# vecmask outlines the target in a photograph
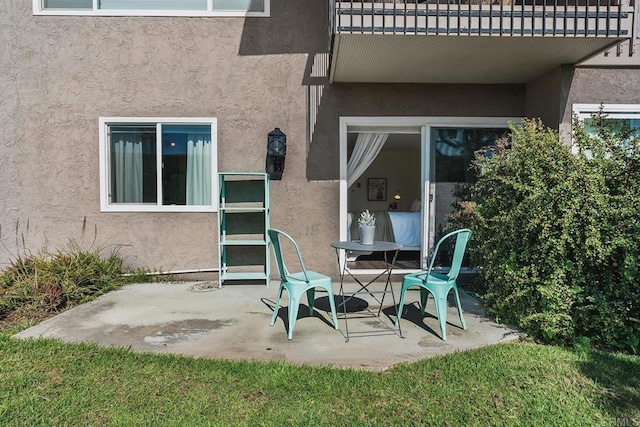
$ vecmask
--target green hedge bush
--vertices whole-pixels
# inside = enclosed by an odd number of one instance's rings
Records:
[[[480,282],[485,288],[483,299],[486,309],[499,320],[517,326],[535,338],[551,343],[570,343],[578,337],[588,337],[596,346],[638,348],[640,308],[640,285],[638,281],[640,264],[640,146],[638,138],[628,139],[628,129],[618,129],[601,114],[593,119],[598,137],[591,136],[580,122],[574,123],[573,149],[563,142],[557,132],[545,127],[537,120],[527,120],[512,126],[510,139],[498,141],[495,147],[477,153],[475,165],[479,180],[467,189],[468,199],[459,204],[459,209],[451,219],[451,227],[470,226],[474,233],[470,250],[475,264],[481,267]]]

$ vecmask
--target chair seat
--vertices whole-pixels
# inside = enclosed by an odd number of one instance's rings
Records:
[[[443,274],[431,272],[428,275],[427,283],[431,285],[447,285],[450,281],[449,277]],[[403,282],[410,283],[413,285],[419,285],[423,284],[424,279],[428,274],[424,272],[419,272],[415,273],[408,274],[403,278]]]
[[[323,274],[313,271],[306,270],[306,274],[309,280],[310,284],[331,284],[331,278]],[[293,284],[297,284],[298,281],[301,284],[306,284],[304,271],[298,273],[290,273],[286,276],[289,283]]]

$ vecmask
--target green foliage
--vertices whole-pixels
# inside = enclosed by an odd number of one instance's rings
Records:
[[[462,225],[472,228],[474,235],[470,248],[475,264],[482,267],[481,280],[486,289],[484,300],[487,309],[500,320],[516,325],[534,337],[550,343],[571,343],[575,337],[588,337],[592,344],[610,347],[631,346],[639,335],[636,319],[640,317],[640,288],[637,279],[640,267],[640,143],[637,138],[629,138],[628,130],[615,129],[601,114],[592,120],[598,137],[590,136],[579,121],[574,124],[573,143],[576,150],[563,143],[557,132],[544,127],[539,121],[529,120],[511,127],[511,139],[498,141],[495,149],[479,152],[475,164],[479,180],[465,191],[470,198],[463,202],[452,219],[452,227]]]
[[[623,342],[632,350],[633,354],[638,355],[640,350],[640,328],[637,327],[640,325],[640,320],[635,318],[630,318],[631,322],[635,323],[635,327],[628,328],[626,340]]]
[[[3,426],[79,425],[156,426],[297,426],[301,425],[336,426],[588,426],[637,425],[640,420],[640,357],[595,351],[579,355],[558,347],[526,344],[496,345],[400,365],[382,372],[293,365],[280,362],[232,361],[133,352],[123,348],[101,348],[94,344],[65,344],[58,339],[21,340],[0,335],[0,419]]]
[[[123,260],[114,252],[103,258],[99,250],[83,250],[77,245],[71,244],[69,249],[49,254],[37,255],[25,254],[18,257],[10,266],[0,273],[0,330],[17,325],[28,325],[42,320],[48,316],[92,299],[123,284]]]

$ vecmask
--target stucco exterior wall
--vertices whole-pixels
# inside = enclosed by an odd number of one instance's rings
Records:
[[[525,112],[527,117],[540,117],[547,126],[559,129],[565,141],[569,143],[570,139],[573,105],[578,103],[595,104],[640,104],[640,72],[636,67],[620,68],[604,68],[574,67],[570,65],[565,65],[552,70],[528,83],[526,87]]]
[[[527,117],[531,117],[540,118],[548,127],[557,127],[561,119],[560,105],[561,99],[560,89],[562,77],[562,69],[559,67],[527,83],[526,88],[525,113]]]
[[[18,123],[20,115],[20,102],[17,81],[18,68],[13,56],[13,52],[7,48],[8,40],[17,38],[19,33],[17,27],[4,26],[5,22],[3,17],[7,16],[11,5],[3,2],[0,5],[0,35],[1,39],[0,50],[0,130],[0,181],[0,252],[4,244],[14,248],[16,241],[16,235],[10,231],[15,227],[15,221],[19,218],[20,206],[19,169],[20,131]]]
[[[348,84],[344,83],[325,86],[309,153],[307,178],[314,180],[339,179],[339,117],[344,116],[417,116],[482,117],[524,117],[525,85],[489,85],[411,84]]]
[[[289,146],[284,181],[272,183],[273,225],[286,227],[295,235],[329,231],[332,217],[317,208],[337,199],[337,184],[306,182],[305,91],[302,82],[307,60],[306,53],[284,50],[288,39],[302,38],[310,45],[290,44],[298,50],[309,50],[323,38],[283,32],[306,24],[309,35],[319,31],[309,22],[315,9],[289,8],[285,2],[274,2],[273,19],[214,18],[86,17],[53,17],[33,16],[30,2],[10,0],[0,4],[1,51],[0,86],[4,100],[0,103],[2,172],[0,189],[2,237],[0,263],[4,264],[22,250],[22,236],[29,252],[64,247],[70,238],[80,242],[84,217],[88,225],[84,238],[85,245],[92,242],[97,229],[94,247],[117,246],[132,267],[168,270],[217,267],[216,213],[100,213],[99,195],[98,118],[102,116],[163,117],[218,117],[219,170],[224,171],[264,171],[267,133],[278,126],[288,134]],[[280,37],[269,45],[260,39],[275,19],[285,27]],[[326,237],[327,261],[331,255]]]
[[[573,113],[573,105],[578,103],[587,104],[640,104],[640,75],[638,68],[599,68],[577,67],[572,69],[564,68],[562,78],[558,89],[560,110],[560,121],[557,127],[565,141],[570,144]]]
[[[640,104],[640,70],[637,68],[612,68],[608,69],[598,68],[576,68],[567,96],[567,100],[568,108],[564,111],[563,120],[565,122],[570,123],[573,103],[587,103],[598,104],[602,103],[615,104]]]
[[[326,2],[272,0],[271,18],[196,18],[52,16],[33,16],[31,2],[8,0],[0,2],[0,94],[0,121],[3,130],[0,134],[0,267],[22,252],[62,248],[71,240],[95,247],[118,248],[130,267],[157,270],[177,270],[218,267],[216,213],[102,213],[99,200],[98,117],[217,117],[219,171],[264,172],[267,133],[279,126],[289,137],[284,180],[271,183],[272,226],[286,230],[297,239],[309,268],[337,276],[335,254],[329,245],[339,234],[339,116],[522,116],[524,112],[524,85],[325,85],[312,142],[307,150],[307,88],[313,55],[327,51]]]

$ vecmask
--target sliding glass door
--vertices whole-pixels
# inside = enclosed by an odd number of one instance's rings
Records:
[[[431,251],[437,242],[447,231],[448,218],[454,211],[467,186],[476,181],[476,174],[472,166],[476,153],[484,148],[492,146],[498,138],[505,137],[508,130],[506,126],[477,127],[449,126],[427,126],[423,129],[425,145],[423,149],[424,156],[423,185],[423,200],[428,200],[424,205],[423,218],[423,228],[422,267],[426,269]]]
[[[352,234],[351,226],[357,219],[358,212],[368,209],[389,218],[395,242],[404,245],[395,268],[407,272],[427,268],[431,252],[438,239],[445,234],[449,215],[454,211],[459,193],[468,184],[475,182],[475,173],[471,168],[476,151],[493,144],[499,138],[507,134],[509,121],[518,121],[514,118],[458,117],[346,117],[340,119],[340,240],[358,239],[357,231]],[[360,137],[371,150],[367,151],[374,160],[366,164],[361,162],[363,172],[357,176],[348,166],[350,159],[356,159],[356,144],[360,134],[369,134],[368,139]],[[365,256],[341,257],[341,263],[346,262],[349,269],[356,274],[369,274],[377,271]],[[376,138],[383,140],[381,150],[373,150]],[[385,189],[374,193],[370,192],[381,183]]]

